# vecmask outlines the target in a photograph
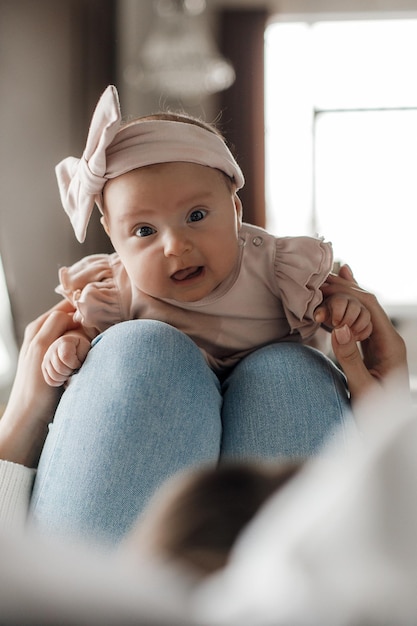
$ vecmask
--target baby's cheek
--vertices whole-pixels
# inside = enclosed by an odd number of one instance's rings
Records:
[[[147,262],[146,264],[138,269],[134,270],[131,276],[131,279],[136,288],[145,293],[154,297],[169,297],[169,294],[165,293],[167,287],[166,284],[168,281],[168,275],[166,278],[160,266]]]

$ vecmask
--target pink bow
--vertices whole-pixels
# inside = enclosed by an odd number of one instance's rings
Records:
[[[62,205],[69,217],[77,238],[79,242],[84,242],[88,224],[96,201],[96,197],[101,194],[106,180],[106,150],[113,140],[120,127],[121,121],[121,113],[119,99],[116,88],[110,84],[106,89],[99,100],[92,118],[89,130],[85,149],[81,159],[73,157],[67,157],[58,164],[55,168]]]

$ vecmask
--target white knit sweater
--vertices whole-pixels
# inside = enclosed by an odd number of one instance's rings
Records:
[[[15,530],[19,530],[24,527],[26,522],[31,491],[36,470],[8,461],[0,460],[0,527],[9,527]]]

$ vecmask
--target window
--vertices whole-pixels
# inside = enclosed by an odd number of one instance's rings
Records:
[[[10,390],[9,388],[13,379],[17,357],[17,348],[14,336],[10,306],[2,265],[0,256],[0,417],[1,415],[1,405],[6,402]]]
[[[265,46],[266,81],[266,163],[267,227],[278,235],[318,234],[333,242],[336,259],[349,263],[361,284],[373,291],[392,314],[406,315],[417,308],[417,230],[414,225],[417,214],[417,20],[386,20],[294,22],[274,22],[267,27]]]

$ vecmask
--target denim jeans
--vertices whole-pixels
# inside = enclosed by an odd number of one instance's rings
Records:
[[[113,544],[119,541],[132,525],[153,494],[166,478],[185,468],[227,459],[297,457],[315,454],[332,431],[350,417],[348,397],[343,376],[330,360],[314,349],[295,343],[279,343],[259,349],[242,360],[222,384],[208,366],[200,350],[190,338],[171,326],[158,321],[136,320],[117,324],[96,338],[83,366],[72,378],[60,402],[42,454],[35,482],[31,506],[32,518],[40,531]]]

